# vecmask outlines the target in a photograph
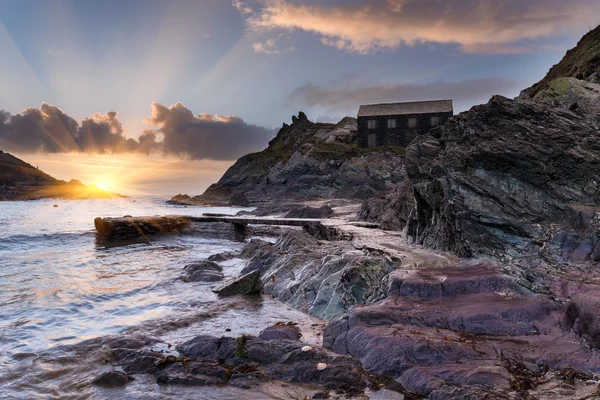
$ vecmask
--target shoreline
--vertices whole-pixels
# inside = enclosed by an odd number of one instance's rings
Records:
[[[474,397],[490,393],[499,396],[518,395],[518,380],[527,371],[531,393],[544,398],[560,393],[583,397],[595,393],[600,384],[593,372],[595,365],[600,365],[600,356],[586,346],[585,342],[573,332],[567,333],[569,314],[574,311],[559,299],[533,292],[521,285],[518,278],[505,274],[510,271],[502,261],[491,259],[462,259],[449,253],[427,250],[421,246],[408,243],[403,234],[358,225],[353,216],[359,205],[348,203],[334,208],[334,215],[320,222],[334,235],[315,237],[300,229],[280,228],[272,236],[278,236],[275,244],[251,237],[239,254],[226,253],[213,255],[207,261],[222,263],[237,256],[247,260],[240,277],[260,270],[260,293],[289,305],[302,312],[329,321],[321,333],[325,352],[332,351],[358,361],[363,375],[375,374],[389,386],[393,382],[392,391],[407,398],[456,396],[458,392]],[[359,396],[369,385],[345,393]],[[555,355],[546,352],[550,342],[554,343]],[[294,375],[281,378],[282,382],[300,379]],[[285,332],[271,340],[289,340]],[[313,206],[321,206],[327,201],[309,202]],[[262,371],[270,369],[269,364],[257,367]],[[247,338],[260,344],[260,336]],[[320,382],[310,379],[304,383],[313,384]],[[265,227],[262,231],[268,233],[272,228]],[[425,342],[430,350],[421,348]]]

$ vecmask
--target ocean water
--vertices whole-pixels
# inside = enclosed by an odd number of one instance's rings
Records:
[[[164,199],[148,198],[110,200],[45,200],[22,202],[0,202],[0,399],[63,399],[112,398],[137,399],[186,398],[227,399],[252,398],[236,389],[218,388],[196,389],[158,386],[145,376],[123,389],[111,390],[94,387],[89,382],[101,372],[115,367],[103,365],[106,355],[98,345],[98,339],[109,335],[136,332],[157,337],[175,345],[200,334],[237,336],[244,333],[253,334],[278,321],[294,321],[301,324],[307,341],[319,341],[308,333],[310,326],[320,322],[265,296],[220,298],[210,291],[211,283],[185,283],[178,278],[184,265],[223,251],[241,249],[241,243],[187,235],[172,235],[153,238],[151,243],[106,248],[96,241],[93,221],[95,217],[134,215],[200,215],[205,212],[234,213],[241,209],[169,206]],[[254,398],[295,398],[300,395],[299,389],[273,385]],[[223,264],[225,276],[237,276],[243,267],[244,261],[234,259]]]

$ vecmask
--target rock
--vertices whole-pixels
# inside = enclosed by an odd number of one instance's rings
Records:
[[[241,294],[251,294],[260,292],[261,287],[259,278],[260,276],[260,271],[254,271],[237,278],[231,279],[213,288],[212,291],[222,296],[229,296]]]
[[[294,117],[292,125],[284,125],[264,151],[247,155],[239,159],[223,176],[217,183],[212,185],[201,195],[189,199],[195,204],[208,203],[212,205],[247,205],[260,204],[265,201],[280,203],[285,200],[299,201],[316,198],[331,199],[341,198],[364,199],[389,192],[393,186],[403,180],[403,148],[358,149],[356,145],[357,120],[353,118],[345,118],[337,124],[312,123],[304,116]]]
[[[103,374],[92,382],[95,385],[100,386],[106,388],[116,388],[125,386],[129,383],[130,379],[125,373],[117,371],[113,371],[111,372],[107,372]]]
[[[568,324],[583,338],[594,348],[600,349],[600,316],[598,312],[600,309],[600,289],[585,293],[577,293],[571,300],[566,312],[566,319]]]
[[[355,250],[350,242],[320,242],[305,231],[290,231],[282,235],[274,245],[254,246],[255,254],[248,262],[242,272],[260,271],[263,293],[276,298],[312,315],[327,319],[337,318],[356,304],[370,303],[385,297],[386,282],[385,277],[393,268],[393,262],[381,256],[365,256],[364,252]]]
[[[309,207],[302,207],[295,209],[289,211],[285,216],[285,218],[305,218],[324,219],[332,216],[334,212],[332,208],[327,205],[325,205],[319,208]]]
[[[381,229],[395,231],[401,231],[406,227],[409,215],[414,205],[414,196],[411,181],[407,179],[396,186],[393,192],[389,194],[384,198],[374,198],[366,200],[361,204],[361,208],[357,216],[361,220],[380,224]]]
[[[293,324],[278,323],[261,331],[258,337],[264,340],[278,340],[282,339],[291,340],[299,340],[301,336],[299,329]]]
[[[498,267],[489,262],[473,261],[450,268],[430,268],[413,271],[394,271],[389,278],[389,297],[377,303],[354,308],[344,317],[328,325],[324,332],[324,347],[358,358],[365,369],[394,378],[408,390],[421,396],[443,398],[442,393],[448,393],[449,386],[459,387],[466,393],[479,393],[480,388],[493,387],[497,390],[510,390],[514,381],[521,373],[510,367],[516,362],[524,365],[539,366],[546,365],[552,370],[562,370],[567,365],[578,371],[600,371],[600,356],[578,338],[576,334],[589,335],[594,329],[583,332],[579,327],[582,320],[587,328],[594,325],[582,310],[592,310],[596,304],[595,294],[587,296],[587,300],[574,300],[568,308],[546,296],[532,293],[518,285],[514,279],[500,273]],[[511,364],[506,360],[518,360]]]
[[[181,279],[186,282],[199,282],[197,281],[212,282],[221,280],[225,277],[222,272],[223,268],[215,262],[206,260],[200,262],[187,265],[184,267],[183,272]]]
[[[536,102],[511,100],[495,95],[488,104],[476,107],[449,120],[445,125],[417,138],[407,149],[407,172],[414,188],[416,205],[410,216],[408,233],[415,241],[428,247],[452,251],[463,256],[488,255],[517,255],[535,243],[535,238],[543,236],[550,225],[563,223],[571,202],[596,204],[600,202],[600,193],[592,182],[600,181],[600,147],[594,145],[600,137],[593,127],[600,125],[600,116],[596,113],[574,113],[565,108],[554,108]]]

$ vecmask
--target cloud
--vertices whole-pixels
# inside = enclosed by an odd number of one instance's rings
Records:
[[[0,149],[22,153],[90,153],[94,154],[111,153],[115,154],[130,153],[160,153],[194,159],[232,160],[253,151],[262,150],[275,133],[273,130],[249,124],[238,117],[207,114],[195,115],[181,103],[168,107],[156,103],[152,103],[152,114],[146,121],[154,128],[143,131],[137,140],[125,137],[122,124],[116,111],[111,111],[104,114],[97,113],[79,123],[57,107],[44,103],[40,108],[28,108],[15,115],[0,109]]]
[[[287,53],[295,51],[295,47],[289,47],[281,51],[278,47],[278,43],[280,39],[285,35],[281,34],[277,37],[271,38],[263,42],[259,42],[253,43],[253,50],[257,53],[272,54],[276,54]]]
[[[456,111],[467,109],[475,104],[487,101],[491,96],[498,93],[508,95],[519,93],[520,84],[512,80],[493,78],[467,80],[459,82],[435,82],[423,84],[412,84],[408,83],[373,85],[368,85],[350,82],[339,82],[325,86],[320,86],[309,84],[298,87],[288,96],[289,101],[304,107],[315,107],[328,113],[337,115],[341,112],[352,115],[356,114],[360,104],[429,100],[436,99],[453,99]]]
[[[252,14],[253,12],[254,11],[243,2],[239,0],[233,0],[232,5],[232,6],[236,8],[243,14]]]
[[[153,103],[151,116],[147,118],[146,122],[155,127],[154,134],[161,134],[164,138],[161,143],[164,154],[171,154],[196,159],[231,160],[251,152],[262,150],[275,133],[274,131],[266,128],[248,124],[239,117],[215,115],[204,113],[196,116],[186,107],[180,103],[167,107],[157,103]]]
[[[412,45],[429,42],[458,45],[462,51],[490,54],[498,54],[529,52],[539,49],[522,43],[559,34],[570,34],[573,29],[579,29],[583,26],[596,25],[600,14],[600,3],[596,0],[508,0],[504,1],[484,0],[362,0],[362,2],[339,6],[305,5],[285,0],[262,0],[257,11],[249,9],[244,12],[251,30],[281,30],[288,31],[297,29],[317,34],[323,44],[353,53],[365,54],[380,50],[389,50],[405,45]]]

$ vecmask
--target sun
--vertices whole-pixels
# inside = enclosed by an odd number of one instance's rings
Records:
[[[105,181],[99,181],[94,184],[98,187],[98,188],[102,190],[107,191],[111,189],[111,184]]]

